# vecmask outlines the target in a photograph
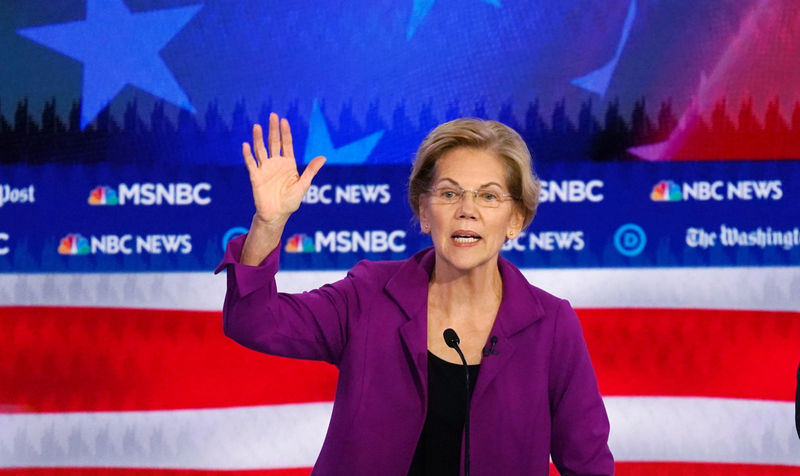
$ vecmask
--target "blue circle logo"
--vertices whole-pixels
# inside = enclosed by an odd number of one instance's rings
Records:
[[[231,239],[235,238],[244,234],[248,233],[249,229],[242,227],[234,227],[225,232],[222,239],[222,248],[223,252],[225,251],[228,243]]]
[[[621,226],[614,234],[614,245],[618,252],[625,256],[632,257],[639,255],[643,251],[647,241],[645,232],[640,226],[632,223],[628,223]]]

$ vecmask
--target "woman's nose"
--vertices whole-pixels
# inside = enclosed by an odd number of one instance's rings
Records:
[[[459,218],[464,218],[475,219],[477,216],[476,210],[477,210],[476,198],[474,193],[470,191],[465,191],[461,198],[459,202]]]

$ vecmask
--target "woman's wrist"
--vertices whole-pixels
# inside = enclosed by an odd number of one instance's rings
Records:
[[[251,225],[250,230],[254,232],[254,228],[261,229],[265,231],[273,231],[277,229],[282,231],[290,215],[278,215],[268,218],[263,218],[257,213],[255,213],[251,221]]]
[[[256,266],[262,262],[279,244],[288,217],[276,217],[273,219],[266,220],[255,214],[251,222],[251,226],[243,247],[240,262],[245,265]]]

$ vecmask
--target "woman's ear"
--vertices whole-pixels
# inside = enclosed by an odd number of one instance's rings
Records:
[[[419,199],[419,216],[420,226],[423,233],[428,234],[430,231],[429,214],[427,209],[427,205],[423,199]]]
[[[512,239],[517,237],[521,231],[524,218],[522,211],[516,206],[515,209],[510,219],[506,235],[507,239]]]

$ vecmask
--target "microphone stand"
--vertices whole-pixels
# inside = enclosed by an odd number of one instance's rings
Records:
[[[455,349],[462,361],[465,370],[466,392],[465,390],[466,400],[466,409],[464,429],[464,476],[469,476],[469,448],[470,432],[469,432],[471,392],[470,393],[469,372],[469,368],[463,353],[459,346],[460,340],[456,333],[451,327],[444,331],[443,336],[446,343],[451,348]]]

